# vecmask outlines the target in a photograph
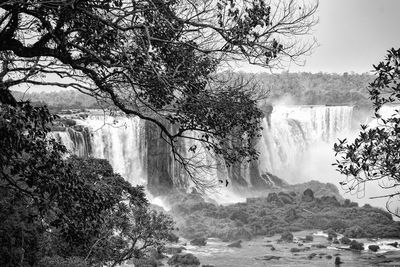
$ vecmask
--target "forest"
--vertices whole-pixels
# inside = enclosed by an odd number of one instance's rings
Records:
[[[367,89],[368,85],[374,78],[373,74],[363,73],[364,74],[350,73],[339,74],[331,73],[291,73],[285,72],[278,74],[259,73],[255,74],[240,72],[233,75],[257,82],[262,93],[267,96],[262,102],[276,104],[324,105],[352,105],[358,108],[370,108],[371,106]],[[94,109],[102,107],[111,107],[109,103],[99,102],[94,98],[75,90],[68,90],[50,91],[39,92],[29,91],[25,94],[19,91],[12,92],[19,99],[29,100],[35,105],[39,105],[46,104],[50,110],[56,113],[63,110],[76,109]]]

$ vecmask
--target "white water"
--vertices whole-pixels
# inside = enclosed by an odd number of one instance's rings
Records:
[[[275,106],[271,115],[270,124],[266,118],[263,122],[263,133],[257,145],[261,154],[258,163],[261,173],[267,171],[277,175],[293,183],[315,179],[324,182],[329,181],[338,184],[338,174],[330,164],[334,161],[333,144],[338,136],[350,130],[352,114],[352,107],[342,106],[333,107],[319,106]],[[108,159],[115,170],[133,184],[139,184],[146,185],[148,173],[155,166],[147,166],[147,141],[145,135],[144,123],[137,118],[101,116],[90,116],[83,120],[76,120],[78,124],[86,127],[90,133],[90,140],[75,142],[80,133],[71,131],[54,133],[70,151],[81,156],[89,153],[83,147],[91,147],[90,155],[94,157]],[[222,180],[229,179],[227,170],[222,161],[218,160],[194,141],[185,140],[181,148],[186,151],[193,145],[198,145],[197,153],[185,152],[189,156],[199,165],[212,166],[212,168],[203,169],[199,168],[194,169],[198,176],[208,180]],[[225,185],[221,185],[220,193],[215,195],[215,200],[221,203],[243,201],[242,197],[233,195],[226,189]],[[248,164],[244,164],[240,171],[242,177],[250,184],[250,170]],[[172,164],[170,170],[172,177],[185,177],[181,169]],[[334,173],[334,179],[327,179],[328,173]],[[85,142],[91,143],[84,146]]]
[[[139,118],[135,117],[130,118],[124,117],[96,116],[90,116],[84,120],[76,120],[77,124],[87,127],[90,132],[90,144],[86,144],[92,147],[92,151],[91,156],[108,160],[116,172],[120,174],[131,183],[134,185],[146,185],[147,180],[146,161],[146,144],[144,134],[144,124]],[[55,132],[59,139],[71,152],[80,156],[89,155],[82,150],[82,145],[78,145],[73,142],[71,137],[73,133],[70,131],[66,132]],[[86,139],[83,143],[89,141]]]
[[[333,107],[319,106],[275,106],[271,115],[270,125],[265,118],[263,124],[263,135],[259,143],[261,153],[259,163],[261,170],[269,171],[285,179],[290,182],[295,183],[313,179],[325,181],[326,171],[331,171],[331,165],[334,161],[333,145],[339,137],[348,135],[351,129],[352,115],[353,108],[346,106],[337,106]]]

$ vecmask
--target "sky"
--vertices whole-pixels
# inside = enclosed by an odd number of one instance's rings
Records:
[[[320,0],[318,14],[319,18],[319,22],[315,29],[315,37],[320,45],[316,48],[314,53],[306,59],[306,63],[304,67],[291,67],[288,71],[331,72],[335,72],[340,73],[353,71],[359,73],[367,72],[372,70],[372,64],[376,64],[384,58],[387,50],[393,47],[400,47],[400,0]]]
[[[305,66],[297,66],[293,64],[285,70],[292,72],[302,71],[315,73],[319,72],[336,73],[351,72],[362,73],[371,71],[373,69],[372,65],[378,63],[384,59],[387,50],[393,47],[397,48],[400,47],[400,0],[319,0],[319,7],[317,14],[319,18],[319,22],[314,29],[314,35],[319,45],[314,51],[312,55],[306,58]],[[251,68],[250,71],[262,71],[259,69],[255,68]]]

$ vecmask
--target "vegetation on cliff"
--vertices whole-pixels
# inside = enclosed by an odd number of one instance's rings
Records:
[[[281,233],[315,229],[330,230],[352,238],[371,237],[377,237],[400,238],[400,223],[393,221],[391,214],[381,209],[368,206],[358,207],[358,204],[347,200],[338,201],[334,196],[315,197],[312,190],[308,189],[304,191],[284,191],[271,193],[264,197],[247,199],[246,203],[241,203],[225,206],[221,206],[211,203],[206,203],[198,194],[184,195],[179,195],[169,199],[173,202],[179,199],[172,207],[170,212],[176,219],[180,235],[187,238],[210,237],[217,237],[225,241],[248,240],[256,236],[268,236]]]
[[[240,73],[233,74],[238,77],[240,76],[257,81],[259,85],[259,90],[268,94],[268,98],[261,102],[307,105],[353,105],[359,108],[370,108],[371,104],[369,98],[367,87],[369,83],[373,81],[374,75],[365,73],[363,74],[349,73],[341,74],[317,73],[288,73],[285,72],[273,75],[265,73],[256,74]],[[57,92],[29,92],[24,94],[20,92],[12,92],[17,99],[22,99],[29,100],[36,105],[41,105],[46,104],[51,111],[58,112],[62,110],[100,108],[108,105],[101,105],[92,97],[74,90],[64,90]]]
[[[66,148],[47,136],[53,117],[46,108],[32,106],[28,103],[17,103],[13,105],[0,104],[0,180],[0,266],[89,266],[120,263],[127,259],[144,257],[148,253],[150,248],[160,249],[166,241],[171,239],[173,227],[172,219],[166,215],[149,210],[143,187],[133,186],[119,175],[113,172],[111,165],[105,160],[89,158],[85,159],[74,157],[66,158]]]

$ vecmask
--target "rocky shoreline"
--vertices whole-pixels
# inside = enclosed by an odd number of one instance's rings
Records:
[[[400,222],[394,221],[391,214],[384,210],[367,205],[359,207],[357,203],[335,196],[335,190],[331,191],[332,195],[316,197],[312,189],[301,186],[296,188],[292,187],[293,191],[285,190],[270,192],[264,197],[247,198],[246,202],[224,206],[205,201],[202,195],[195,192],[188,194],[180,192],[176,192],[163,199],[171,208],[168,213],[172,215],[177,223],[177,234],[183,241],[167,246],[161,254],[167,257],[153,262],[153,266],[158,266],[162,263],[172,266],[200,266],[200,262],[207,261],[202,266],[242,266],[223,262],[228,259],[220,258],[227,253],[237,252],[253,261],[251,267],[268,260],[268,266],[286,266],[287,262],[299,260],[304,262],[305,266],[319,266],[327,264],[340,267],[343,262],[350,262],[355,259],[366,266],[391,266],[400,262],[400,246],[395,240],[400,240]],[[247,250],[252,246],[263,254],[252,255],[252,250]],[[208,259],[207,253],[214,253],[212,259],[219,258],[216,263]],[[135,266],[148,266],[135,263]],[[364,266],[353,263],[353,266]],[[313,183],[315,189],[319,186]]]
[[[306,189],[302,193],[293,191],[270,192],[266,197],[248,198],[245,203],[240,203],[224,206],[206,202],[198,193],[186,194],[179,194],[169,197],[169,201],[173,203],[169,212],[177,222],[178,235],[188,239],[217,237],[223,241],[249,240],[258,236],[270,236],[287,232],[294,232],[315,229],[334,232],[350,238],[400,238],[400,222],[394,221],[391,214],[384,210],[367,205],[359,208],[357,203],[346,200],[339,200],[334,196],[315,197],[312,189]]]
[[[291,263],[296,262],[301,266],[343,266],[393,266],[398,266],[400,262],[400,247],[392,240],[351,239],[347,244],[349,239],[339,234],[334,239],[330,238],[332,232],[301,231],[293,233],[288,232],[270,237],[258,237],[249,241],[243,241],[239,240],[231,243],[223,242],[215,238],[211,238],[199,240],[190,240],[182,239],[174,244],[170,244],[160,253],[154,253],[151,259],[129,262],[136,267],[151,266],[175,266],[182,267],[197,266],[208,267],[217,266],[221,267],[234,266],[272,266],[292,266]],[[249,263],[245,265],[241,262],[236,262],[229,259],[234,256],[239,257],[242,261],[245,257]],[[368,245],[368,242],[379,243],[382,247],[375,252],[374,245]]]

